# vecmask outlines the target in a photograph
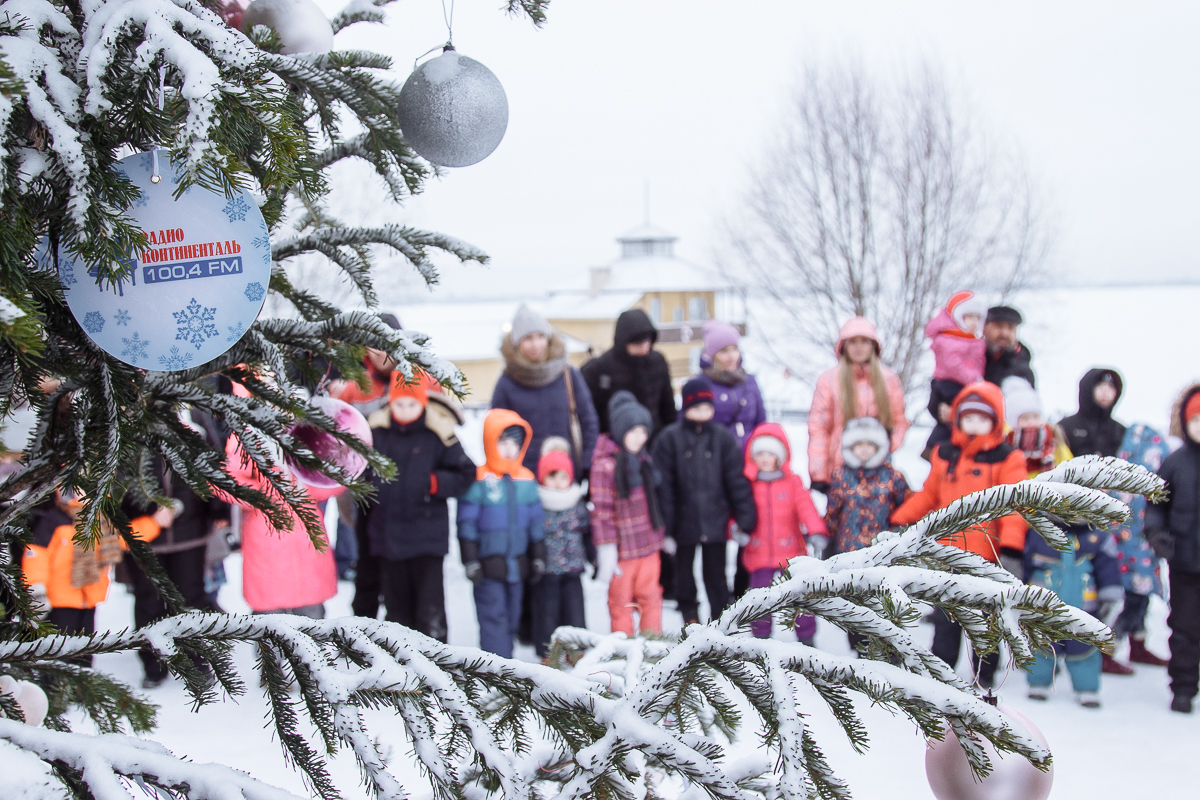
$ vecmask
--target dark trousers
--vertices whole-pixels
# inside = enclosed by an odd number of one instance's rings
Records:
[[[1149,596],[1126,592],[1122,610],[1113,625],[1113,631],[1116,638],[1120,639],[1127,635],[1144,634],[1145,626],[1145,619],[1149,604]]]
[[[750,587],[750,573],[745,567],[742,560],[743,548],[739,545],[736,563],[736,567],[731,598],[733,600],[739,600],[746,592]]]
[[[383,595],[387,621],[396,622],[444,643],[447,642],[447,626],[443,582],[443,555],[430,556],[418,556],[404,560],[379,559]]]
[[[698,597],[694,574],[694,562],[697,549],[701,550],[702,562],[702,577],[709,602],[711,618],[716,619],[728,605],[730,593],[725,571],[726,557],[726,542],[686,545],[678,544],[675,562],[675,585],[678,607],[685,623],[698,622]]]
[[[352,603],[352,613],[356,616],[368,617],[374,619],[378,618],[381,594],[382,594],[380,560],[371,553],[369,538],[360,517],[360,523],[356,528],[356,537],[358,545],[358,555],[355,580],[355,593]]]
[[[676,599],[675,565],[675,556],[660,551],[660,569],[659,582],[662,592],[664,600],[672,600]]]
[[[62,634],[91,636],[95,631],[95,609],[59,608],[52,608],[47,615],[47,621],[54,625]],[[65,660],[87,667],[93,666],[93,656],[74,656]]]
[[[562,574],[545,574],[532,587],[533,632],[536,651],[541,658],[548,654],[551,636],[556,629],[563,626],[586,628],[581,572]]]
[[[156,555],[160,565],[181,593],[187,607],[199,610],[213,610],[204,587],[205,546],[199,545],[186,550]],[[126,563],[132,584],[134,597],[134,624],[138,629],[167,616],[168,608],[151,581],[131,557],[126,557]],[[154,680],[165,678],[168,672],[166,665],[150,650],[144,649],[139,652],[146,678]]]
[[[1196,697],[1200,680],[1200,574],[1170,569],[1170,613],[1167,621],[1171,631],[1169,645],[1171,654],[1168,667],[1173,695],[1191,698]]]
[[[948,616],[942,609],[936,608],[933,617],[935,633],[931,652],[944,661],[952,668],[956,668],[959,659],[962,641],[962,627]],[[999,653],[991,653],[981,660],[973,650],[971,656],[973,668],[977,671],[979,684],[985,688],[991,688],[994,684],[995,673],[999,663]]]
[[[504,658],[511,658],[521,609],[524,584],[520,581],[511,582],[485,579],[473,587],[480,633],[480,648]]]

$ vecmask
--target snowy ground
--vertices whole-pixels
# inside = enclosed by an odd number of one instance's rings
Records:
[[[1195,758],[1195,745],[1200,735],[1200,718],[1169,713],[1165,669],[1143,667],[1131,678],[1104,677],[1102,710],[1086,710],[1075,704],[1067,677],[1061,674],[1056,696],[1046,704],[1025,699],[1025,678],[1018,671],[1005,675],[999,692],[1002,702],[1024,713],[1040,727],[1055,754],[1055,799],[1149,797],[1159,800],[1194,797],[1200,780],[1200,765]],[[266,725],[268,709],[259,690],[253,689],[239,701],[216,704],[193,714],[181,685],[171,681],[147,694],[160,706],[159,727],[152,738],[195,761],[217,761],[248,771],[260,779],[306,795],[301,778],[284,763],[280,748]],[[832,763],[860,800],[924,800],[932,797],[924,776],[924,743],[911,724],[882,710],[859,705],[874,744],[866,755],[855,755],[831,717],[815,699],[805,708]],[[478,633],[469,584],[453,551],[444,564],[451,644],[476,645]],[[393,766],[415,798],[430,796],[410,758],[400,724],[375,711],[371,723],[381,740],[394,748]],[[118,629],[131,624],[133,600],[118,584],[97,614],[98,628]],[[98,657],[97,666],[136,686],[141,680],[140,662],[130,653]],[[605,587],[585,579],[589,628],[608,631]],[[354,761],[344,753],[333,763],[333,772],[348,798],[365,797]],[[240,592],[240,554],[227,560],[230,583],[222,590],[221,603],[228,611],[246,611]],[[1155,601],[1150,612],[1151,649],[1166,654],[1165,604]],[[831,652],[849,654],[844,633],[821,623],[816,646]],[[908,445],[896,460],[915,485],[924,479],[923,463]],[[326,604],[330,616],[348,614],[353,586],[342,582],[338,595]],[[682,620],[672,607],[664,615],[664,627],[677,630]],[[803,429],[789,428],[795,451],[804,453]],[[239,650],[238,660],[250,675],[252,657],[248,647]],[[518,657],[533,660],[532,648],[518,648]],[[921,634],[931,640],[932,628],[923,624]],[[924,431],[914,431],[913,441],[924,440]],[[969,670],[965,654],[960,668]]]

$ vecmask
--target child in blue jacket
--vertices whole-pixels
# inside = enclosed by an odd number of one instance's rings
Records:
[[[467,577],[473,582],[482,649],[504,657],[511,657],[522,605],[523,581],[538,582],[545,570],[544,517],[535,476],[521,464],[532,437],[531,427],[517,413],[504,409],[492,409],[484,420],[484,445],[486,464],[478,468],[476,481],[458,503],[457,523],[461,554]]]

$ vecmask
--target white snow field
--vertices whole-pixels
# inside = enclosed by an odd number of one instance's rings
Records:
[[[1064,289],[1021,296],[1017,303],[1029,320],[1021,336],[1031,346],[1047,411],[1052,418],[1074,410],[1076,380],[1092,365],[1116,366],[1126,377],[1126,393],[1115,415],[1124,422],[1144,422],[1163,429],[1176,392],[1200,374],[1200,352],[1195,346],[1193,309],[1200,307],[1200,286]],[[1046,704],[1025,699],[1025,681],[1021,672],[1002,673],[1001,701],[1028,716],[1044,733],[1056,758],[1053,797],[1059,800],[1123,798],[1183,799],[1200,796],[1200,764],[1195,755],[1200,736],[1200,716],[1173,715],[1167,708],[1170,698],[1164,668],[1140,667],[1133,678],[1103,677],[1101,710],[1086,710],[1075,704],[1066,673],[1060,675],[1056,695]],[[308,793],[299,774],[285,764],[281,749],[266,725],[268,710],[253,674],[250,648],[237,651],[250,690],[241,700],[215,704],[193,713],[181,685],[173,680],[147,694],[160,706],[159,727],[150,737],[191,760],[222,762],[306,797]],[[858,800],[925,800],[932,797],[924,775],[924,742],[910,723],[883,710],[859,704],[873,744],[865,755],[856,755],[816,697],[805,709],[823,748]],[[453,551],[444,564],[451,644],[477,645],[478,637],[470,586]],[[431,794],[411,759],[400,725],[379,712],[370,712],[374,732],[393,749],[393,768],[415,798]],[[97,613],[98,629],[119,629],[132,624],[132,599],[118,584]],[[896,461],[914,486],[923,480],[928,467],[917,455],[928,431],[914,427]],[[97,666],[136,686],[142,672],[136,654],[99,656]],[[585,579],[589,628],[608,631],[605,587]],[[365,797],[353,759],[344,753],[332,765],[333,773],[347,798]],[[1166,605],[1156,599],[1151,608],[1149,645],[1156,653],[1167,655]],[[220,599],[227,611],[246,611],[240,595],[240,554],[227,560],[230,581]],[[844,634],[823,622],[818,628],[817,647],[833,652],[849,654]],[[788,425],[797,470],[804,469],[806,436],[803,424]],[[352,586],[343,582],[338,596],[326,604],[330,616],[348,614]],[[464,442],[475,456],[479,422],[474,420],[461,432]],[[663,625],[677,630],[682,619],[668,604]],[[532,648],[518,648],[518,658],[534,659]],[[966,675],[970,668],[964,651],[959,668]],[[933,630],[924,624],[922,633],[929,641]]]

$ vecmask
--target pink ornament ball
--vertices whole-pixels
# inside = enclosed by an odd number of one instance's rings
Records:
[[[328,433],[312,426],[301,423],[291,429],[291,434],[319,458],[334,463],[353,476],[358,477],[365,471],[367,464],[366,458],[354,451]],[[340,400],[323,396],[312,398],[312,404],[333,420],[338,430],[349,433],[367,445],[371,445],[373,440],[370,427],[364,415],[352,406]],[[289,465],[297,479],[313,488],[328,489],[341,485],[324,474],[293,462]]]
[[[1020,755],[1008,753],[1001,755],[986,741],[982,744],[992,764],[992,772],[980,781],[972,772],[964,750],[953,732],[948,732],[943,741],[929,739],[926,754],[926,772],[930,787],[937,800],[1046,800],[1050,793],[1053,781],[1053,767],[1047,772],[1040,771]],[[1000,707],[998,711],[1010,717],[1034,738],[1046,745],[1045,738],[1033,723],[1022,714],[1006,707]]]

